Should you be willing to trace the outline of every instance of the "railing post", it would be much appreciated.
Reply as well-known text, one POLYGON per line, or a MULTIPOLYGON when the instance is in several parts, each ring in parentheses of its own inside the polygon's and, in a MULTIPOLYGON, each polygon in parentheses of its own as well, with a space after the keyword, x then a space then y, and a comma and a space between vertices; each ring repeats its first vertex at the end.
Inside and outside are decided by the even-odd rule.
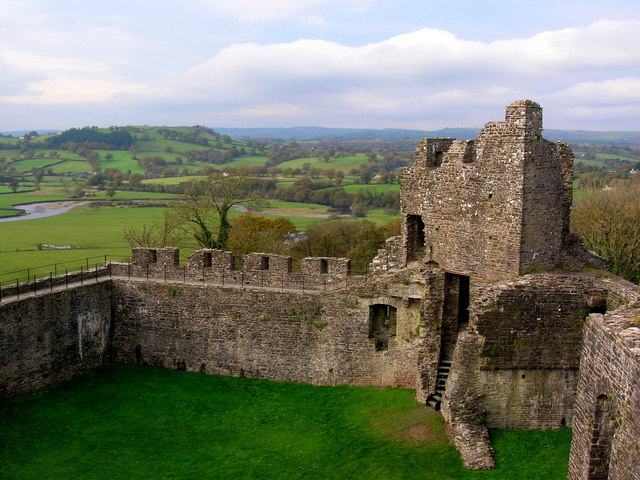
POLYGON ((112 263, 113 262, 109 261, 109 278, 112 278, 112 263))
POLYGON ((147 264, 146 267, 146 279, 148 282, 149 278, 149 264, 147 264))
POLYGON ((81 266, 80 275, 80 282, 82 286, 83 284, 83 266, 81 266))
POLYGON ((54 276, 58 277, 57 276, 57 263, 55 263, 54 266, 54 276))
POLYGON ((53 289, 52 274, 50 271, 50 279, 49 277, 50 283, 50 290, 52 293, 53 289))
POLYGON ((167 280, 167 266, 168 265, 164 264, 164 281, 166 284, 167 280))
POLYGON ((68 289, 68 269, 65 269, 65 288, 68 289))
POLYGON ((222 285, 224 288, 225 280, 225 270, 223 266, 222 271, 222 285))
POLYGON ((19 279, 16 279, 16 289, 17 297, 19 300, 20 296, 19 279))
POLYGON ((27 284, 29 283, 31 278, 30 275, 30 268, 27 268, 27 284))
POLYGON ((126 264, 128 265, 128 278, 130 281, 131 277, 131 263, 126 264))
POLYGON ((243 290, 244 288, 244 270, 241 270, 241 283, 243 290))
POLYGON ((183 283, 186 283, 186 266, 184 266, 183 269, 183 283))
POLYGON ((84 260, 86 260, 86 270, 89 271, 89 261, 88 263, 89 258, 88 257, 84 260))
POLYGON ((33 280, 33 286, 34 296, 37 296, 37 292, 36 279, 37 275, 35 274, 34 273, 33 280))
POLYGON ((96 284, 98 281, 98 265, 96 262, 95 267, 95 274, 96 284))
POLYGON ((302 278, 302 290, 304 294, 305 291, 305 277, 303 273, 302 278))

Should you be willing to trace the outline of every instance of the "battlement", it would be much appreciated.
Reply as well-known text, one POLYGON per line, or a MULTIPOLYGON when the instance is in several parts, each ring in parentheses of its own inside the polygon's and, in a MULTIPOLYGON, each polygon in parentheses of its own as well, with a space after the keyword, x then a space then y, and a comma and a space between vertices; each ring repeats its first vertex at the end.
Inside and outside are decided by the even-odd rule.
POLYGON ((223 285, 247 285, 278 288, 316 290, 336 290, 354 286, 366 282, 367 275, 352 275, 350 260, 345 258, 323 257, 308 257, 301 260, 300 271, 294 271, 292 256, 253 252, 243 256, 242 269, 236 268, 236 259, 231 252, 214 249, 200 249, 188 257, 185 265, 180 265, 180 248, 159 248, 143 247, 132 249, 132 259, 130 263, 111 263, 111 275, 118 276, 210 283, 217 283, 223 285))

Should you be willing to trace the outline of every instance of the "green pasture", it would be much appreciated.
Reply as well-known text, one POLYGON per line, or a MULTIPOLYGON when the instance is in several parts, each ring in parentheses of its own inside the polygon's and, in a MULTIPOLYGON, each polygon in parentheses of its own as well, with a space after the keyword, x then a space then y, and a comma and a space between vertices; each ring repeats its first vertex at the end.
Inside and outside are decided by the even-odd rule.
POLYGON ((264 166, 268 159, 263 156, 243 156, 233 159, 232 161, 219 166, 213 165, 215 167, 220 168, 224 168, 228 167, 232 168, 243 167, 260 167, 264 166))
POLYGON ((193 176, 170 177, 166 178, 162 178, 146 179, 142 181, 143 184, 162 185, 176 185, 178 184, 196 180, 204 180, 208 177, 205 175, 191 175, 193 176))
POLYGON ((373 183, 371 184, 362 184, 346 185, 343 187, 346 192, 351 193, 356 193, 362 190, 370 190, 375 193, 394 192, 400 192, 400 184, 385 184, 373 183))
POLYGON ((57 164, 47 168, 47 170, 51 170, 53 174, 57 174, 79 172, 91 172, 92 170, 91 166, 85 161, 81 161, 69 160, 62 163, 57 164))
MULTIPOLYGON (((36 158, 32 159, 10 162, 10 166, 14 167, 18 173, 29 173, 32 168, 40 169, 38 168, 47 168, 56 163, 60 162, 60 159, 42 158, 36 158)), ((85 163, 87 166, 89 165, 85 163)))
POLYGON ((0 405, 0 469, 4 479, 160 479, 318 479, 453 480, 480 479, 559 480, 566 477, 570 442, 570 429, 547 431, 491 431, 498 468, 488 471, 465 470, 456 451, 445 435, 441 416, 414 401, 412 390, 368 387, 324 387, 241 378, 224 377, 131 365, 111 365, 79 376, 74 379, 0 405))
MULTIPOLYGON (((0 158, 4 157, 5 158, 9 160, 16 157, 20 155, 21 151, 20 149, 4 149, 0 150, 0 158)), ((4 138, 0 138, 0 143, 5 143, 6 139, 4 138)))
POLYGON ((278 164, 278 168, 284 169, 289 168, 302 168, 304 164, 309 163, 312 168, 317 168, 323 170, 331 169, 340 170, 348 174, 353 168, 358 169, 363 164, 367 164, 368 160, 364 153, 350 156, 331 158, 329 162, 325 163, 321 159, 316 157, 312 158, 300 158, 278 164))
MULTIPOLYGON (((66 213, 45 218, 1 223, 0 228, 3 234, 0 238, 0 280, 5 281, 11 280, 12 275, 6 276, 1 274, 35 267, 108 254, 123 257, 130 257, 130 248, 123 235, 124 228, 150 223, 156 218, 161 218, 164 209, 159 207, 139 208, 94 208, 86 206, 77 207, 66 213), (39 249, 38 244, 74 247, 67 250, 45 248, 39 249)), ((44 269, 40 274, 46 274, 48 269, 44 269)))
MULTIPOLYGON (((137 161, 132 158, 132 154, 128 151, 112 150, 97 150, 96 152, 100 154, 100 166, 103 170, 108 169, 115 169, 125 173, 139 173, 143 175, 144 171, 137 161), (109 152, 114 158, 109 161, 104 158, 109 152)), ((147 155, 142 153, 137 154, 140 159, 147 155)))

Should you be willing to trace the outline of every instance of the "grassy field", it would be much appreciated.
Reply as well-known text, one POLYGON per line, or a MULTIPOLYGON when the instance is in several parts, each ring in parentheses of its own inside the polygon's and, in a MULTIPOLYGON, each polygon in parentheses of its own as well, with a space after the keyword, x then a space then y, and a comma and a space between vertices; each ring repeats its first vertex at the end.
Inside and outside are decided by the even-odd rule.
POLYGON ((235 479, 418 479, 422 480, 477 479, 559 480, 566 477, 570 435, 570 429, 542 432, 492 431, 492 439, 496 453, 497 469, 490 471, 471 471, 464 469, 457 453, 444 434, 440 416, 415 402, 411 390, 358 387, 324 387, 215 376, 128 365, 106 367, 0 406, 0 470, 4 479, 235 479))
POLYGON ((367 164, 368 162, 367 157, 363 154, 356 155, 343 157, 331 158, 329 162, 324 162, 319 158, 301 158, 284 162, 278 165, 278 168, 284 169, 289 168, 302 168, 305 163, 309 163, 312 168, 318 168, 324 170, 331 169, 340 170, 348 174, 353 168, 357 169, 363 164, 367 164))

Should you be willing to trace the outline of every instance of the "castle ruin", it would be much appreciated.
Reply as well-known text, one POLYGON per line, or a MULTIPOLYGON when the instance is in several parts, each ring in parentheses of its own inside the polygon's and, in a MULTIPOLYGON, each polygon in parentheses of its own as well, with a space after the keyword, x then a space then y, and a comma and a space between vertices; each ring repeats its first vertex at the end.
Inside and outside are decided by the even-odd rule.
POLYGON ((508 105, 504 122, 489 122, 474 140, 460 141, 449 138, 423 139, 416 152, 416 162, 401 173, 402 235, 390 239, 374 259, 367 275, 353 275, 347 259, 306 258, 296 272, 289 257, 264 253, 248 254, 239 270, 230 252, 199 249, 181 266, 177 248, 134 249, 131 264, 109 264, 111 278, 33 297, 5 298, 0 306, 0 402, 8 400, 110 362, 133 363, 207 373, 329 385, 370 385, 414 388, 417 399, 441 410, 451 436, 468 468, 494 467, 488 428, 540 429, 573 427, 569 479, 640 480, 640 298, 637 287, 606 272, 604 260, 583 250, 580 240, 569 231, 572 184, 572 153, 567 145, 542 139, 542 108, 528 99, 508 105))

